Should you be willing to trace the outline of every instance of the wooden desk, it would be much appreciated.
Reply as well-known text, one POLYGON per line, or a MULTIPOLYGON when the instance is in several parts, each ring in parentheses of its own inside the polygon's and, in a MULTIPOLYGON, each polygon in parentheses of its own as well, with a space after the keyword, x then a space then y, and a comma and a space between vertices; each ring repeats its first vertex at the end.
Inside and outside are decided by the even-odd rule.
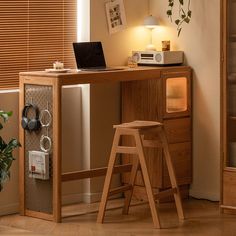
MULTIPOLYGON (((29 102, 32 96, 34 96, 34 91, 38 91, 33 101, 38 100, 39 103, 46 99, 51 100, 52 105, 51 110, 53 117, 52 128, 49 133, 51 134, 53 141, 53 145, 51 157, 52 164, 51 173, 51 180, 47 181, 34 181, 28 178, 27 165, 27 156, 29 148, 35 148, 34 142, 37 142, 39 134, 30 133, 25 131, 20 126, 19 136, 22 147, 20 151, 20 209, 21 215, 27 215, 57 222, 61 222, 61 183, 64 181, 69 181, 77 179, 90 178, 105 175, 107 168, 102 168, 61 174, 61 148, 62 144, 61 129, 61 98, 62 86, 67 85, 86 84, 101 83, 142 81, 147 80, 149 81, 172 77, 191 77, 191 68, 184 66, 177 67, 149 67, 127 68, 123 70, 117 71, 89 72, 78 72, 74 71, 67 73, 26 72, 20 73, 20 85, 19 114, 21 114, 25 103, 29 102), (37 196, 44 192, 44 190, 47 195, 37 196), (44 199, 38 202, 37 201, 40 197, 44 199), (38 205, 34 210, 34 204, 38 205)), ((188 94, 188 106, 186 111, 177 114, 186 118, 191 112, 191 101, 189 91, 188 94)), ((130 164, 128 163, 123 167, 117 166, 116 171, 120 173, 130 171, 130 164)), ((177 115, 173 113, 165 115, 171 119, 177 115)), ((188 87, 191 87, 188 82, 188 87)), ((123 104, 126 102, 123 99, 123 104)), ((140 90, 140 94, 143 92, 140 90)), ((154 91, 156 94, 158 91, 154 91)))

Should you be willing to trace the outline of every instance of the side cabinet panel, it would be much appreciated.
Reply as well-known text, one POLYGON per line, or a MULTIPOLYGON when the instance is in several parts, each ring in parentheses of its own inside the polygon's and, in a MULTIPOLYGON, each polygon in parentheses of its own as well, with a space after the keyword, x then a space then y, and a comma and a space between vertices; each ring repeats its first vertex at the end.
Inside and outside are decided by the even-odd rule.
MULTIPOLYGON (((177 70, 163 70, 161 78, 155 80, 145 81, 122 82, 122 122, 129 122, 135 120, 150 120, 163 122, 166 130, 170 150, 176 171, 178 184, 188 186, 192 180, 192 135, 191 104, 191 70, 184 71, 176 69, 177 70), (175 108, 172 106, 172 111, 168 113, 166 108, 170 94, 167 94, 167 83, 169 79, 175 81, 170 83, 172 91, 177 97, 175 102, 175 97, 171 96, 173 104, 179 105, 178 100, 178 90, 180 90, 180 95, 185 94, 184 100, 185 99, 186 108, 179 111, 172 112, 175 108), (175 84, 175 83, 180 77, 181 79, 180 83, 175 84), (185 83, 182 88, 181 83, 185 83)), ((152 185, 155 188, 166 188, 170 186, 169 178, 162 152, 162 150, 152 149, 145 148, 145 152, 147 161, 148 169, 152 185)), ((137 188, 144 186, 141 173, 139 172, 137 176, 136 183, 137 187, 134 193, 134 197, 139 198, 141 192, 137 188)), ((129 155, 122 155, 122 163, 131 163, 133 158, 129 155)), ((127 145, 134 145, 133 140, 130 140, 129 137, 123 137, 122 142, 127 145)), ((127 173, 122 175, 122 182, 127 183, 129 179, 129 173, 127 173)))
MULTIPOLYGON (((161 101, 162 97, 162 90, 161 79, 157 79, 153 80, 142 81, 122 82, 122 122, 129 122, 135 120, 155 120, 162 121, 161 117, 162 109, 162 105, 161 101)), ((162 183, 162 175, 161 170, 158 169, 162 167, 161 150, 153 149, 145 149, 146 158, 151 181, 153 186, 160 187, 162 183)), ((122 163, 128 163, 132 162, 133 158, 128 155, 122 155, 122 163)), ((136 181, 136 185, 143 185, 142 177, 140 173, 138 173, 136 181)), ((130 140, 128 136, 123 139, 124 144, 129 145, 133 145, 133 140, 130 140)), ((123 175, 123 181, 127 182, 129 178, 129 173, 123 175)))

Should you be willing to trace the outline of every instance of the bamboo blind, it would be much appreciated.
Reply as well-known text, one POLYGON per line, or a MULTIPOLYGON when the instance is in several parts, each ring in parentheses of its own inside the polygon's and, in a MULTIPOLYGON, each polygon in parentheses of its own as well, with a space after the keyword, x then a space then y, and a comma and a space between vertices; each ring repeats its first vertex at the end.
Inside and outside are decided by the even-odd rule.
POLYGON ((59 60, 64 62, 66 68, 75 68, 75 62, 73 52, 72 42, 76 41, 77 19, 77 12, 76 0, 0 0, 0 89, 17 88, 19 83, 18 75, 20 71, 44 70, 46 68, 51 68, 54 61, 59 60))

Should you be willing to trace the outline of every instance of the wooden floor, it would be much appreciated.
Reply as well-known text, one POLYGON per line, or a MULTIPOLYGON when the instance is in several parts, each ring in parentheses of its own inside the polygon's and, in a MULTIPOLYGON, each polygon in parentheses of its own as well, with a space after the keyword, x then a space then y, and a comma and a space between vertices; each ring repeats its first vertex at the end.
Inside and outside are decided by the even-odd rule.
POLYGON ((164 229, 158 230, 153 228, 152 221, 149 208, 147 204, 144 204, 132 207, 128 216, 121 215, 121 209, 118 207, 122 205, 120 200, 115 200, 109 203, 109 208, 117 208, 106 212, 105 224, 101 225, 96 223, 97 210, 98 206, 97 204, 88 205, 88 204, 69 206, 63 208, 63 215, 66 216, 61 224, 41 220, 17 215, 4 216, 0 218, 0 235, 39 235, 92 236, 142 236, 147 235, 170 236, 168 235, 178 236, 182 235, 187 236, 236 236, 236 216, 230 215, 221 215, 219 212, 218 203, 213 203, 208 201, 202 200, 189 199, 189 200, 184 201, 184 210, 187 219, 183 222, 179 222, 177 216, 174 204, 161 204, 160 211, 161 221, 164 229), (67 216, 73 213, 79 213, 80 215, 69 217, 67 216))

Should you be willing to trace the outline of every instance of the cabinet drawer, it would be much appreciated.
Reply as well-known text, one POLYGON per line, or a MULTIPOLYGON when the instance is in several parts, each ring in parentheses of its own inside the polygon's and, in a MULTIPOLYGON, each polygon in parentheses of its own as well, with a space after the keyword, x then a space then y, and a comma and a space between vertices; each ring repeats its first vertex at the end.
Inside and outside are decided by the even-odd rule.
MULTIPOLYGON (((169 146, 170 152, 175 170, 175 171, 177 178, 178 185, 189 184, 192 182, 192 168, 191 147, 191 143, 189 142, 185 143, 170 144, 169 146)), ((171 187, 170 186, 170 180, 165 161, 163 161, 163 188, 171 187)))
POLYGON ((168 143, 175 143, 190 142, 191 140, 192 133, 191 130, 191 118, 187 117, 189 118, 184 118, 165 120, 164 121, 165 130, 167 135, 168 143))
POLYGON ((235 206, 236 204, 236 197, 235 199, 236 191, 236 171, 224 170, 223 173, 223 197, 222 202, 223 200, 223 205, 231 206, 235 206))

